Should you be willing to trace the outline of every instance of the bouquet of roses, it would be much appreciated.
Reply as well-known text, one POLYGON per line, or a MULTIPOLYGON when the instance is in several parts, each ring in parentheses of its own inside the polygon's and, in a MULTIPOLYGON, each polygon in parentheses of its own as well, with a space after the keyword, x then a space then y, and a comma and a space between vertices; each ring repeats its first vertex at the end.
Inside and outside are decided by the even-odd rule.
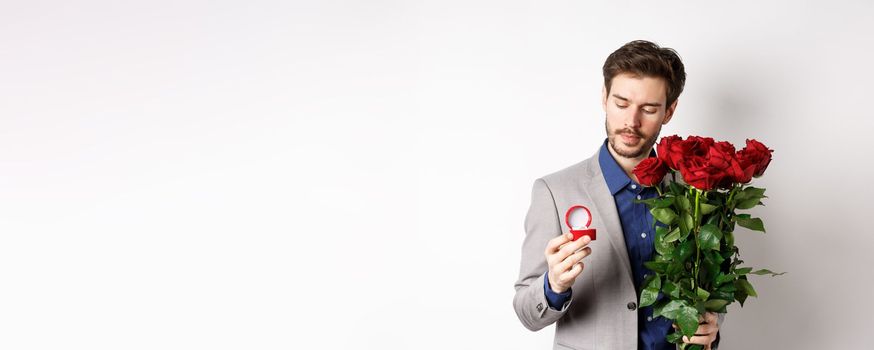
MULTIPOLYGON (((684 140, 675 135, 662 138, 657 146, 657 157, 650 157, 639 163, 633 172, 643 186, 656 186, 659 193, 658 197, 641 201, 649 207, 657 227, 654 242, 656 255, 653 261, 646 262, 645 266, 653 272, 643 283, 639 303, 641 307, 654 305, 654 317, 662 316, 672 320, 679 326, 679 331, 666 336, 669 342, 680 344, 683 334, 691 339, 698 327, 700 318, 708 311, 725 313, 727 305, 737 300, 742 306, 747 297, 757 295, 746 275, 780 275, 766 269, 754 271, 749 267, 742 267, 734 236, 735 224, 756 231, 766 232, 762 220, 736 211, 750 209, 761 204, 766 189, 749 186, 751 180, 762 175, 770 163, 773 151, 758 141, 747 139, 745 148, 739 151, 729 142, 715 142, 712 138, 691 136, 684 140), (660 183, 669 172, 670 176, 665 187, 661 188, 660 183), (665 297, 658 299, 660 291, 665 297), (677 173, 683 178, 678 182, 677 173)), ((702 349, 700 345, 681 344, 681 349, 702 349)))

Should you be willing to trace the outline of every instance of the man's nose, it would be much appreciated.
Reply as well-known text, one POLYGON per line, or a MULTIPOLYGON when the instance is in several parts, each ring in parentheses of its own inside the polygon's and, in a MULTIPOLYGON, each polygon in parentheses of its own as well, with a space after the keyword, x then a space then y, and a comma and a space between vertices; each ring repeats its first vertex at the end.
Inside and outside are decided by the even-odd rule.
POLYGON ((642 112, 638 109, 629 108, 625 116, 625 127, 629 128, 636 129, 640 127, 640 121, 642 116, 641 114, 642 112))

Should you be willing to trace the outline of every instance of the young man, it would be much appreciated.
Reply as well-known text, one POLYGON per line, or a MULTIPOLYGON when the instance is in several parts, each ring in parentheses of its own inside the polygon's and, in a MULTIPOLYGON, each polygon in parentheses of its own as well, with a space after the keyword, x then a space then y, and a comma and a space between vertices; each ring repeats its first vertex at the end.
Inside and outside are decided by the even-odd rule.
MULTIPOLYGON (((526 237, 523 241, 520 274, 515 286, 514 309, 524 326, 534 332, 556 322, 554 349, 646 349, 650 350, 676 349, 675 345, 665 341, 665 337, 673 328, 673 322, 662 317, 652 318, 652 307, 637 308, 639 287, 650 272, 642 264, 654 258, 652 217, 645 205, 634 201, 657 196, 655 189, 642 187, 631 170, 641 161, 654 154, 653 149, 662 127, 671 120, 685 81, 684 66, 676 52, 647 41, 628 42, 608 57, 603 68, 602 106, 606 114, 606 139, 591 158, 536 180, 533 186, 531 204, 525 220, 526 237), (597 231, 597 239, 591 242, 587 236, 574 241, 564 221, 566 210, 575 205, 584 205, 591 211, 592 225, 597 231)), ((683 338, 685 342, 704 345, 706 349, 716 349, 723 314, 707 313, 692 339, 683 338)))

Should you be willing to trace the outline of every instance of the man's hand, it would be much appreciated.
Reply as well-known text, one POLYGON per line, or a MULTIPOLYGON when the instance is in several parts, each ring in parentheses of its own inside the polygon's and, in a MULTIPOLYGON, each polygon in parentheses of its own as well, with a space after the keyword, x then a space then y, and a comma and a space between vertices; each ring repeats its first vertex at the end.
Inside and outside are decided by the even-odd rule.
MULTIPOLYGON (((697 344, 704 345, 704 350, 711 350, 711 344, 715 341, 717 333, 719 329, 717 314, 713 312, 707 312, 703 317, 703 322, 699 318, 699 326, 691 340, 684 335, 682 339, 684 343, 691 344, 697 344)), ((676 329, 678 328, 677 323, 672 326, 676 329)))
POLYGON ((555 293, 562 293, 569 289, 580 274, 584 267, 582 259, 591 254, 591 247, 586 247, 591 240, 589 236, 584 236, 572 242, 573 235, 569 233, 551 239, 548 243, 545 252, 547 262, 549 267, 548 276, 550 287, 555 293))

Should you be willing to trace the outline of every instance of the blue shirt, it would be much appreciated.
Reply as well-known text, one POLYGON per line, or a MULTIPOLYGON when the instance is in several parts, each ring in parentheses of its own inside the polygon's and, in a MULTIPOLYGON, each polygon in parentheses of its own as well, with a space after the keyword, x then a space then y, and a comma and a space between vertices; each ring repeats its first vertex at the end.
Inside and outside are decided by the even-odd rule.
MULTIPOLYGON (((642 186, 631 179, 622 169, 609 152, 606 139, 601 148, 598 160, 607 186, 614 198, 622 227, 632 272, 633 282, 639 298, 640 287, 645 279, 651 272, 642 264, 655 258, 654 243, 655 229, 652 216, 645 204, 634 202, 638 199, 655 198, 658 194, 655 188, 642 186)), ((653 311, 652 306, 638 308, 638 349, 655 350, 676 350, 676 345, 666 341, 665 337, 672 328, 672 321, 663 317, 652 318, 653 311)), ((571 290, 558 294, 549 288, 547 272, 544 288, 548 305, 554 309, 559 310, 571 297, 571 290)), ((665 297, 659 292, 658 300, 665 297)), ((655 156, 655 152, 651 151, 650 156, 655 156)))

